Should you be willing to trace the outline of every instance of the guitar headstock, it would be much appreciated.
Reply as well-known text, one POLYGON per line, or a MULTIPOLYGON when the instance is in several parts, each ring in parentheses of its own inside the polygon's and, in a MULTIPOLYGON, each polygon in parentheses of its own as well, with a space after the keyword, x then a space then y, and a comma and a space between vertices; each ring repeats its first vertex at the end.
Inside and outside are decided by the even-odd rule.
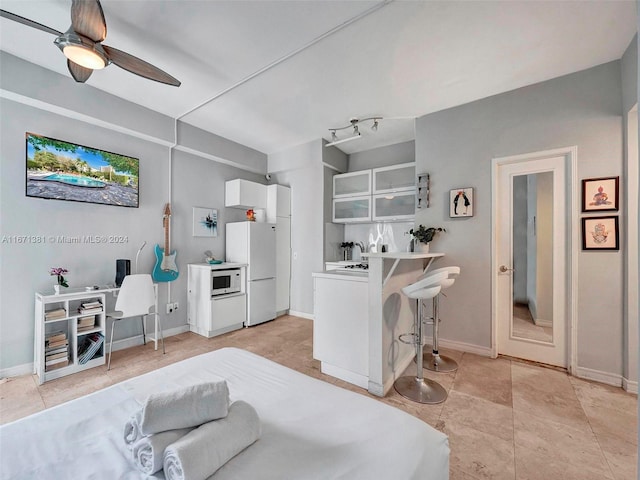
POLYGON ((163 215, 163 227, 167 229, 169 217, 171 216, 171 210, 170 203, 166 203, 164 208, 163 215))

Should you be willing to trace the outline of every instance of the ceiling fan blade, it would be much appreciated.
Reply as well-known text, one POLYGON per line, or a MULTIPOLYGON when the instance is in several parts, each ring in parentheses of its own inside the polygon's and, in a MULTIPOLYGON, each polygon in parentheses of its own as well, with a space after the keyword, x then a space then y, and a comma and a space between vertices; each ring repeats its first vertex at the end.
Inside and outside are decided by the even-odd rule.
POLYGON ((58 36, 62 35, 62 32, 56 30, 36 22, 20 16, 4 10, 0 9, 0 16, 37 29, 58 36))
POLYGON ((100 2, 97 0, 73 0, 71 11, 71 19, 73 30, 77 33, 86 37, 96 42, 100 42, 105 39, 107 32, 106 22, 100 2))
POLYGON ((69 71, 76 82, 83 83, 90 77, 93 72, 93 70, 79 65, 75 63, 70 60, 67 60, 67 64, 69 71))
POLYGON ((156 67, 132 55, 114 48, 102 45, 107 56, 113 63, 130 72, 148 79, 174 86, 180 86, 181 82, 172 76, 156 67))

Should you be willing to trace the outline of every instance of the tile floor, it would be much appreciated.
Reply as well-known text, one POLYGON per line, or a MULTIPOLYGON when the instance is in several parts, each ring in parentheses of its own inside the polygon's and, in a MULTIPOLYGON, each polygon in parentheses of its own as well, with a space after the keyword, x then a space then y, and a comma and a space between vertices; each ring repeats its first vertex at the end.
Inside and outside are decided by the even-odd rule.
POLYGON ((535 324, 531 314, 528 305, 518 303, 513 304, 513 330, 514 336, 548 342, 553 342, 553 331, 552 327, 543 327, 535 324))
MULTIPOLYGON (((461 364, 456 373, 438 374, 425 370, 425 376, 440 382, 449 392, 448 400, 438 405, 422 405, 406 400, 393 390, 379 400, 408 412, 447 434, 451 449, 450 466, 451 480, 499 479, 536 480, 540 479, 583 480, 595 479, 632 480, 637 478, 637 397, 620 389, 571 377, 563 372, 503 358, 491 359, 461 352, 446 351, 461 364)), ((198 354, 227 346, 244 348, 309 375, 365 395, 366 391, 321 373, 318 362, 312 359, 312 321, 286 315, 272 322, 209 339, 190 333, 169 337, 166 342, 166 356, 147 345, 114 352, 111 370, 107 372, 105 365, 38 386, 36 377, 30 375, 0 380, 0 423, 6 423, 86 394, 112 384, 198 354)))

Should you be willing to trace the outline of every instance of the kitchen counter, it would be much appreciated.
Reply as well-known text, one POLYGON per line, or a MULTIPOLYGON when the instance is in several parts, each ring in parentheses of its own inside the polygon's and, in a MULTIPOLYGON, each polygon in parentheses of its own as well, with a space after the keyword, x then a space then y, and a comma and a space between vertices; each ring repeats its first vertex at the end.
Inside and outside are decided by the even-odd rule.
POLYGON ((368 273, 365 271, 341 270, 326 270, 322 272, 316 272, 312 274, 313 278, 335 278, 339 279, 357 281, 364 282, 368 282, 368 273))

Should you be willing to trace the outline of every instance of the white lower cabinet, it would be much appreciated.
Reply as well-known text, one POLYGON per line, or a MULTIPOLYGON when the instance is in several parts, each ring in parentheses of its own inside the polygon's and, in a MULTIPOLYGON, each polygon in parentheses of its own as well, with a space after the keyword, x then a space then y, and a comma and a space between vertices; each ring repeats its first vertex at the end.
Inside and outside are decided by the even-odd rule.
POLYGON ((314 311, 313 334, 313 357, 321 362, 321 371, 327 374, 364 388, 368 388, 369 370, 368 282, 366 277, 358 277, 318 274, 314 274, 314 311))
POLYGON ((228 264, 215 265, 203 264, 189 264, 188 269, 188 299, 187 312, 190 331, 209 338, 242 328, 247 318, 247 300, 245 283, 246 279, 245 266, 238 267, 228 264), (212 296, 212 269, 237 268, 241 271, 242 285, 242 292, 212 296))

